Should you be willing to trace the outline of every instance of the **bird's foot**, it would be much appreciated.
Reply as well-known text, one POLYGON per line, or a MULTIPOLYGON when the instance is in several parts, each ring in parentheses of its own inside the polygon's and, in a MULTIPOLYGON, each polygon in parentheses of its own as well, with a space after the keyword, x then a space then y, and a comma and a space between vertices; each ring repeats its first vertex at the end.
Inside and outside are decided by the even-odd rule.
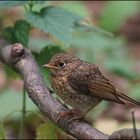
POLYGON ((72 116, 68 121, 68 123, 74 120, 78 120, 83 119, 84 116, 83 115, 81 111, 77 109, 70 109, 72 110, 65 111, 61 113, 60 114, 57 119, 56 121, 60 120, 59 119, 64 117, 68 115, 72 115, 72 116))

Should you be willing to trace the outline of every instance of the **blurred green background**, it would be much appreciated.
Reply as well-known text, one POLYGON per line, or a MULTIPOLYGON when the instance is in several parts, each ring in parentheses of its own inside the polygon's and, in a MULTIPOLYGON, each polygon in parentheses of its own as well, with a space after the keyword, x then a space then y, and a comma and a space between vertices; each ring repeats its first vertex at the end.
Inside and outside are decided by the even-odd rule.
MULTIPOLYGON (((42 65, 48 62, 52 55, 59 52, 69 52, 88 62, 97 64, 104 75, 110 79, 116 86, 118 88, 127 95, 140 102, 140 32, 140 2, 136 1, 58 1, 26 1, 8 2, 0 1, 0 35, 8 40, 12 43, 17 42, 23 43, 25 47, 27 47, 31 49, 36 60, 40 67, 41 71, 44 76, 46 82, 50 87, 49 76, 49 72, 43 69, 42 70, 42 65)), ((23 82, 20 76, 17 74, 10 68, 2 63, 0 63, 0 138, 14 138, 53 139, 72 138, 51 122, 41 113, 28 96, 24 96, 26 99, 26 114, 24 124, 22 124, 23 120, 22 107, 23 109, 23 82)), ((92 122, 93 126, 105 133, 110 134, 114 131, 123 128, 133 128, 131 111, 135 110, 136 127, 140 129, 140 110, 139 108, 128 103, 126 106, 121 105, 114 103, 104 101, 86 115, 86 119, 92 122)))

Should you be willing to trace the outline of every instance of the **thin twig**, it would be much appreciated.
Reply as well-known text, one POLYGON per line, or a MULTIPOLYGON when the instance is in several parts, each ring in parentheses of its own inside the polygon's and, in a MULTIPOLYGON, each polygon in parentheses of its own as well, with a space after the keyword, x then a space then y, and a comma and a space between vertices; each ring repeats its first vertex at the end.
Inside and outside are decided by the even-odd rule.
POLYGON ((22 100, 23 98, 22 105, 22 116, 20 126, 19 135, 19 139, 24 139, 24 133, 25 123, 26 109, 26 94, 25 85, 23 88, 23 96, 22 100))
POLYGON ((135 116, 135 111, 132 111, 132 116, 133 128, 134 128, 133 131, 134 129, 135 139, 139 139, 138 138, 136 127, 135 116))

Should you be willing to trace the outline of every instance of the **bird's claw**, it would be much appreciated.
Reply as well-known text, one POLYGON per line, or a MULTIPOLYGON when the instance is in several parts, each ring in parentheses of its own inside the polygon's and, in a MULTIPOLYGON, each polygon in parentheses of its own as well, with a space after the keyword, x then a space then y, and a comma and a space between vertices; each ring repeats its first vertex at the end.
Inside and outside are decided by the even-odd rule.
POLYGON ((81 112, 78 111, 80 110, 70 109, 72 110, 65 111, 60 113, 60 114, 56 120, 58 122, 60 118, 64 117, 70 114, 71 115, 72 115, 70 119, 68 120, 68 124, 69 123, 74 120, 78 120, 83 118, 83 114, 82 116, 81 112))

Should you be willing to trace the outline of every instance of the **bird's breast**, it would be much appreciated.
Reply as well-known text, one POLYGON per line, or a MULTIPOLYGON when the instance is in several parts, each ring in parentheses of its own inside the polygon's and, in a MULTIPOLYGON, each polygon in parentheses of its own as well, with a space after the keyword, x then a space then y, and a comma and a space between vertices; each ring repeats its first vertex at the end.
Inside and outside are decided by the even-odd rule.
POLYGON ((67 101, 68 103, 71 98, 72 100, 72 96, 76 93, 75 92, 70 86, 67 80, 67 76, 61 76, 59 77, 55 77, 51 79, 52 86, 58 96, 60 96, 62 99, 63 100, 67 103, 67 101))
POLYGON ((51 83, 54 90, 57 95, 67 104, 84 112, 93 106, 95 105, 93 104, 97 104, 98 100, 97 98, 94 98, 88 94, 79 93, 70 86, 68 81, 67 80, 67 76, 62 76, 60 77, 54 77, 51 79, 51 83))

